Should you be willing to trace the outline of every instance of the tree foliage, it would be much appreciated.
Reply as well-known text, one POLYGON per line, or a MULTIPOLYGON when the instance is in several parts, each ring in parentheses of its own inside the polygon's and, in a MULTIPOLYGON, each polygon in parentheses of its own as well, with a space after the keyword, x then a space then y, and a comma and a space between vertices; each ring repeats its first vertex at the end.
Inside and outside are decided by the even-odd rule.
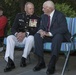
MULTIPOLYGON (((8 25, 9 29, 12 25, 15 17, 17 13, 22 12, 23 12, 24 8, 24 4, 28 1, 33 2, 35 6, 35 11, 37 15, 41 15, 43 13, 42 10, 42 5, 45 0, 0 0, 0 6, 3 6, 4 8, 4 13, 8 18, 8 23, 9 27, 8 25)), ((76 6, 75 8, 76 3, 75 0, 51 0, 55 2, 53 3, 56 3, 56 8, 64 13, 66 16, 71 17, 75 17, 76 15, 76 6)))
POLYGON ((60 4, 56 3, 55 5, 56 9, 64 13, 66 15, 64 16, 71 17, 75 17, 76 15, 76 13, 70 5, 68 5, 65 3, 60 4))

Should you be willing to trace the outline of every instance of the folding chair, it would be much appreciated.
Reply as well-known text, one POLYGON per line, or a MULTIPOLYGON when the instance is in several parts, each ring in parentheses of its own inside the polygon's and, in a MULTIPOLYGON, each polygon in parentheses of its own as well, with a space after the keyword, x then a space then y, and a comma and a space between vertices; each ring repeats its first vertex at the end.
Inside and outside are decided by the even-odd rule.
POLYGON ((75 51, 76 49, 76 16, 74 19, 73 17, 72 26, 72 31, 73 37, 72 37, 74 41, 75 47, 75 51))
POLYGON ((75 48, 69 50, 65 61, 63 69, 61 75, 64 75, 64 72, 67 64, 70 56, 70 52, 72 51, 76 51, 76 36, 75 38, 76 34, 76 18, 73 18, 72 21, 72 28, 71 32, 72 36, 71 39, 71 43, 73 43, 73 47, 75 48))

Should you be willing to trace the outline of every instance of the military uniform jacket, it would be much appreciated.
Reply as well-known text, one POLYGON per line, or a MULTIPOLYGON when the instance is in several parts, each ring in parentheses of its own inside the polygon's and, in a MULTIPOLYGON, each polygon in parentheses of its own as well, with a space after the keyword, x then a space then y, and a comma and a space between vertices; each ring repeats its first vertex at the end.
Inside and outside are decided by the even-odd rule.
POLYGON ((38 30, 40 23, 40 18, 38 16, 34 15, 34 14, 30 16, 31 15, 26 15, 26 13, 18 13, 16 17, 12 26, 12 29, 11 30, 13 35, 17 32, 29 32, 30 35, 34 35, 38 30))

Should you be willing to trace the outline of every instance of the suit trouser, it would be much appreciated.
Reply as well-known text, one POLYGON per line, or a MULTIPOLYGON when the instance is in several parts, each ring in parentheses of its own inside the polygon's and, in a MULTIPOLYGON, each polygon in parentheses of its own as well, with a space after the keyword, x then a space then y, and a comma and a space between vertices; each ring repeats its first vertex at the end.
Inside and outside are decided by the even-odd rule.
POLYGON ((29 54, 31 50, 34 45, 34 36, 30 35, 27 37, 26 36, 22 42, 18 42, 17 38, 13 35, 11 35, 7 37, 7 43, 5 55, 5 59, 8 63, 8 57, 10 57, 14 62, 14 50, 15 46, 19 46, 23 45, 24 47, 23 53, 22 57, 27 58, 27 57, 29 54))
MULTIPOLYGON (((63 35, 59 34, 56 34, 52 39, 51 37, 49 41, 52 42, 52 47, 51 45, 52 52, 51 53, 51 57, 54 55, 58 58, 59 51, 61 47, 61 43, 63 42, 63 35)), ((39 56, 43 58, 44 54, 43 56, 43 44, 44 40, 48 40, 46 38, 42 38, 38 32, 37 35, 36 33, 34 37, 35 43, 35 48, 34 53, 39 56)))

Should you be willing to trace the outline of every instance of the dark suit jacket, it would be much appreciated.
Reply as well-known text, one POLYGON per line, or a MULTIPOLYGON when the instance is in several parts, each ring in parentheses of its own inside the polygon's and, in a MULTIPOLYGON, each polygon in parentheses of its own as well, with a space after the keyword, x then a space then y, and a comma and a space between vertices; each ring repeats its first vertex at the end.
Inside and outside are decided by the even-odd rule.
MULTIPOLYGON (((51 24, 50 31, 53 35, 53 37, 57 34, 62 34, 67 41, 69 41, 71 36, 68 30, 66 19, 63 13, 59 12, 60 11, 55 10, 52 20, 51 24)), ((41 29, 45 31, 47 31, 48 17, 48 16, 44 14, 41 16, 41 20, 40 29, 41 29)))

